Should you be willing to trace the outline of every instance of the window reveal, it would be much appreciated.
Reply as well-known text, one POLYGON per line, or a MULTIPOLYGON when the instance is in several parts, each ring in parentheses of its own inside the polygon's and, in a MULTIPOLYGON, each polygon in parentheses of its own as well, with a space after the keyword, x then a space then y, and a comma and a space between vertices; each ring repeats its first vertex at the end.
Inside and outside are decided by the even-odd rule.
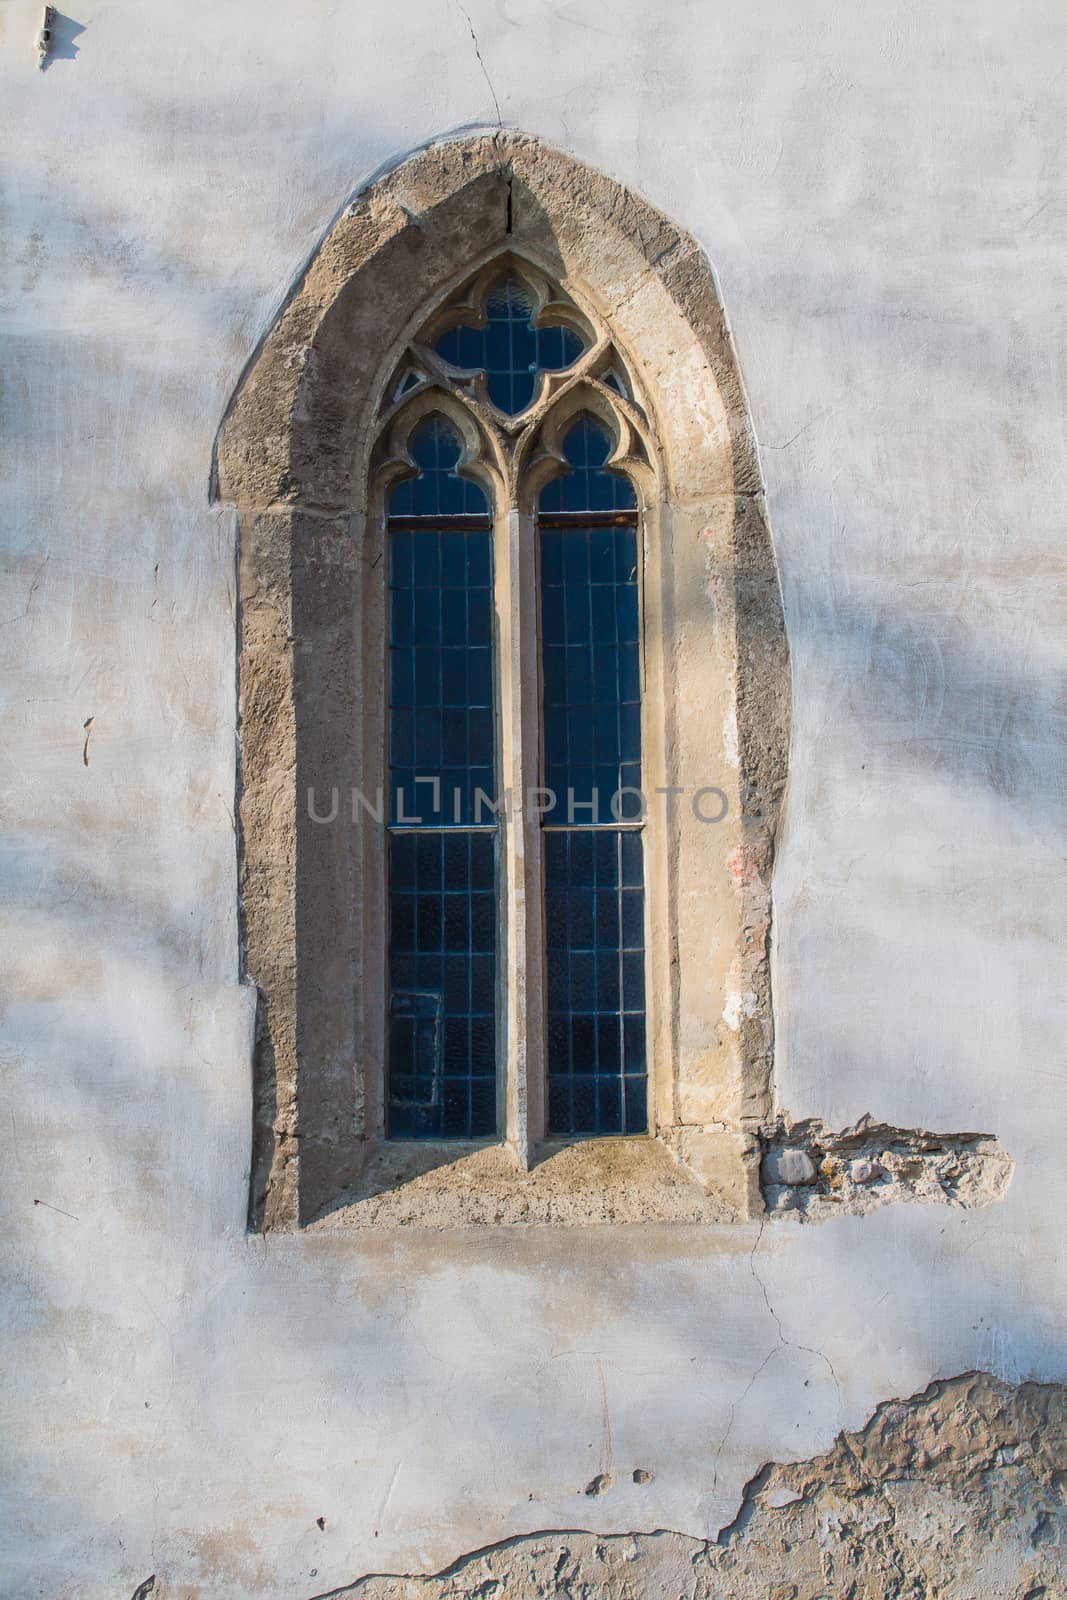
MULTIPOLYGON (((507 1148, 466 1161, 459 1140, 442 1152, 380 1142, 388 1129, 388 888, 387 653, 390 490, 415 472, 408 445, 426 415, 440 411, 464 441, 459 476, 482 487, 493 517, 496 745, 501 789, 538 782, 542 700, 536 631, 539 490, 563 474, 563 438, 585 412, 612 437, 611 467, 639 491, 644 703, 641 758, 650 814, 641 838, 644 872, 649 1130, 690 1173, 744 1211, 758 1204, 750 1129, 772 1112, 773 1020, 768 962, 771 876, 787 764, 790 678, 775 561, 760 497, 758 457, 720 299, 703 254, 669 219, 580 164, 520 135, 477 136, 435 144, 386 177, 340 217, 319 263, 300 280, 228 408, 212 464, 219 499, 238 508, 241 587, 239 853, 243 972, 259 989, 254 1058, 253 1227, 301 1226, 349 1196, 352 1226, 376 1223, 382 1184, 397 1190, 396 1222, 437 1216, 436 1192, 410 1180, 439 1165, 463 1220, 558 1221, 558 1181, 579 1175, 607 1191, 589 1217, 662 1218, 656 1140, 639 1141, 615 1163, 591 1148, 540 1161, 547 1120, 546 949, 541 891, 548 841, 539 820, 497 831, 499 1137, 507 1148), (569 329, 581 347, 571 365, 541 370, 525 411, 505 412, 488 392, 486 370, 455 366, 438 342, 455 327, 485 330, 487 293, 511 276, 529 293, 532 327, 569 329), (706 783, 722 783, 729 810, 719 828, 704 827, 686 798, 706 783), (482 1173, 513 1171, 503 1212, 481 1187, 482 1173), (352 780, 352 802, 327 829, 331 786, 352 780), (636 1162, 644 1187, 627 1188, 636 1162)), ((436 1005, 413 1004, 413 1051, 427 1050, 445 1021, 436 1005)))

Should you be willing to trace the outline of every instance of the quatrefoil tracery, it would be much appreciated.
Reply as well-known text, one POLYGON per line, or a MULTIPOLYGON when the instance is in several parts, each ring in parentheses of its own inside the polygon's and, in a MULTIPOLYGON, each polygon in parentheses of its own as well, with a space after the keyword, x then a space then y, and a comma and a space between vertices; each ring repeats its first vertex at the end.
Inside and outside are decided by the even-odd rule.
POLYGON ((510 255, 489 262, 425 320, 387 384, 381 409, 376 476, 383 487, 418 470, 407 445, 417 424, 436 409, 453 422, 464 444, 457 472, 480 483, 493 496, 528 505, 546 482, 570 470, 562 448, 562 437, 582 413, 602 421, 613 441, 608 467, 633 477, 647 496, 652 486, 648 415, 624 360, 608 334, 529 261, 510 255))
POLYGON ((584 352, 587 341, 564 320, 551 320, 552 308, 536 307, 534 296, 521 278, 512 271, 489 284, 481 307, 472 307, 471 315, 445 328, 435 341, 435 353, 459 376, 477 384, 482 379, 485 400, 504 416, 515 417, 526 411, 550 374, 568 371, 584 352))

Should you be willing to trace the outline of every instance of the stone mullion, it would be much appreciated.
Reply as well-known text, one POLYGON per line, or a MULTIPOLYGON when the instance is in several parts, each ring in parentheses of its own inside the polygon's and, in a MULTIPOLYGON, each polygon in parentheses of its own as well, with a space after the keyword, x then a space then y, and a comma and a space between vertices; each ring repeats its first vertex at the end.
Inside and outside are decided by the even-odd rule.
POLYGON ((525 797, 538 781, 538 664, 536 630, 536 566, 532 522, 511 503, 500 504, 496 520, 496 588, 500 673, 500 778, 508 799, 503 829, 502 894, 503 928, 500 991, 502 1023, 499 1031, 504 1067, 502 1090, 505 1136, 523 1166, 528 1165, 534 1144, 543 1136, 544 1113, 543 1024, 543 910, 541 888, 540 830, 526 812, 525 797))

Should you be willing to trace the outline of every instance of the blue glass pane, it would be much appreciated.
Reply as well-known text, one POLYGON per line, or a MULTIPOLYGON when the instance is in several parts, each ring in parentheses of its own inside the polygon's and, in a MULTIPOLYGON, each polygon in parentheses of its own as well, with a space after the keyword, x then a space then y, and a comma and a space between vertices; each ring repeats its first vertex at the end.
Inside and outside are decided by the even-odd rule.
POLYGON ((494 822, 495 777, 492 636, 492 536, 490 530, 457 530, 444 524, 413 528, 389 527, 387 537, 389 568, 389 706, 390 820, 393 824, 460 827, 494 822))
POLYGON ((495 834, 433 831, 390 834, 389 845, 389 1136, 423 1138, 470 1138, 494 1136, 497 1130, 495 979, 495 834))
POLYGON ((570 429, 563 442, 563 452, 571 469, 565 476, 553 480, 542 489, 539 502, 540 510, 546 513, 631 510, 637 505, 634 487, 628 479, 603 467, 611 452, 611 440, 606 430, 591 418, 582 416, 570 429))
POLYGON ((546 928, 548 955, 547 1017, 548 1127, 556 1135, 638 1134, 647 1131, 647 1089, 644 994, 644 906, 641 835, 637 832, 547 832, 544 836, 546 928))
POLYGON ((437 342, 437 353, 455 367, 469 371, 485 371, 490 401, 508 415, 517 415, 531 403, 537 387, 537 375, 543 371, 559 371, 571 366, 582 352, 582 341, 574 331, 560 326, 538 327, 533 326, 534 302, 527 288, 515 277, 507 277, 494 286, 486 300, 486 324, 483 329, 462 325, 446 332, 437 342))
POLYGON ((419 475, 394 485, 389 497, 388 515, 398 517, 466 514, 488 515, 488 505, 485 495, 478 485, 456 475, 455 468, 462 452, 461 438, 451 424, 438 414, 433 414, 416 428, 408 442, 408 451, 419 470, 419 475))
POLYGON ((542 529, 540 573, 544 783, 556 796, 556 809, 545 819, 551 823, 587 824, 638 820, 642 809, 640 794, 641 782, 640 627, 638 600, 638 538, 636 527, 575 527, 542 529))

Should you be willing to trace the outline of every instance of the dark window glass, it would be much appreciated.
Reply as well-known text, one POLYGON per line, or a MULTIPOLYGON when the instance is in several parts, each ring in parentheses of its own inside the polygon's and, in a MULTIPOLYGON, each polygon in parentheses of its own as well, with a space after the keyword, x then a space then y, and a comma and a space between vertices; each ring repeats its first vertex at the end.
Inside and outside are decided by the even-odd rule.
POLYGON ((393 824, 466 827, 494 821, 490 805, 495 793, 492 637, 492 531, 448 528, 448 518, 433 518, 422 528, 389 528, 389 689, 390 819, 393 824))
POLYGON ((388 705, 390 826, 388 870, 390 1004, 388 1043, 389 1134, 401 1138, 464 1138, 492 1136, 497 1128, 496 1049, 496 830, 490 805, 495 789, 492 633, 492 538, 490 525, 470 527, 470 518, 488 512, 482 491, 455 476, 460 440, 444 419, 433 415, 414 433, 409 450, 422 469, 419 477, 394 488, 387 531, 389 650, 388 705))
POLYGON ((557 1135, 641 1134, 647 1130, 647 1083, 645 1037, 642 837, 638 831, 572 831, 548 829, 545 834, 546 919, 549 972, 547 1012, 548 1130, 557 1135))
POLYGON ((496 1132, 495 967, 496 919, 495 865, 496 839, 494 831, 469 832, 428 829, 391 833, 389 840, 390 910, 389 1134, 393 1137, 456 1138, 491 1136, 496 1132))
POLYGON ((485 495, 478 485, 458 476, 455 470, 463 450, 457 431, 441 415, 433 414, 416 429, 409 442, 409 452, 418 469, 418 475, 395 484, 389 498, 388 511, 389 517, 398 517, 470 514, 488 515, 488 506, 485 495))
POLYGON ((584 348, 576 332, 561 326, 538 327, 533 325, 534 302, 527 288, 514 276, 502 279, 489 293, 485 306, 486 324, 482 329, 463 324, 448 331, 437 340, 436 352, 452 365, 466 371, 485 371, 489 398, 501 412, 514 416, 527 408, 534 396, 540 371, 560 371, 572 365, 584 348))
POLYGON ((567 434, 563 449, 571 472, 542 491, 540 538, 541 651, 543 690, 543 783, 556 794, 556 807, 543 818, 547 965, 548 1129, 555 1135, 641 1134, 648 1130, 645 1023, 639 591, 639 546, 634 491, 629 481, 603 469, 611 448, 607 433, 590 418, 581 418, 567 434))
POLYGON ((606 469, 604 465, 611 452, 611 440, 606 430, 591 418, 582 416, 570 429, 564 441, 564 454, 571 469, 567 474, 550 482, 540 493, 540 510, 544 513, 591 511, 602 512, 636 509, 637 500, 633 486, 627 478, 606 469))
POLYGON ((551 822, 637 820, 641 812, 640 792, 642 781, 637 527, 633 526, 578 526, 541 529, 541 639, 542 643, 544 783, 558 798, 551 822))

